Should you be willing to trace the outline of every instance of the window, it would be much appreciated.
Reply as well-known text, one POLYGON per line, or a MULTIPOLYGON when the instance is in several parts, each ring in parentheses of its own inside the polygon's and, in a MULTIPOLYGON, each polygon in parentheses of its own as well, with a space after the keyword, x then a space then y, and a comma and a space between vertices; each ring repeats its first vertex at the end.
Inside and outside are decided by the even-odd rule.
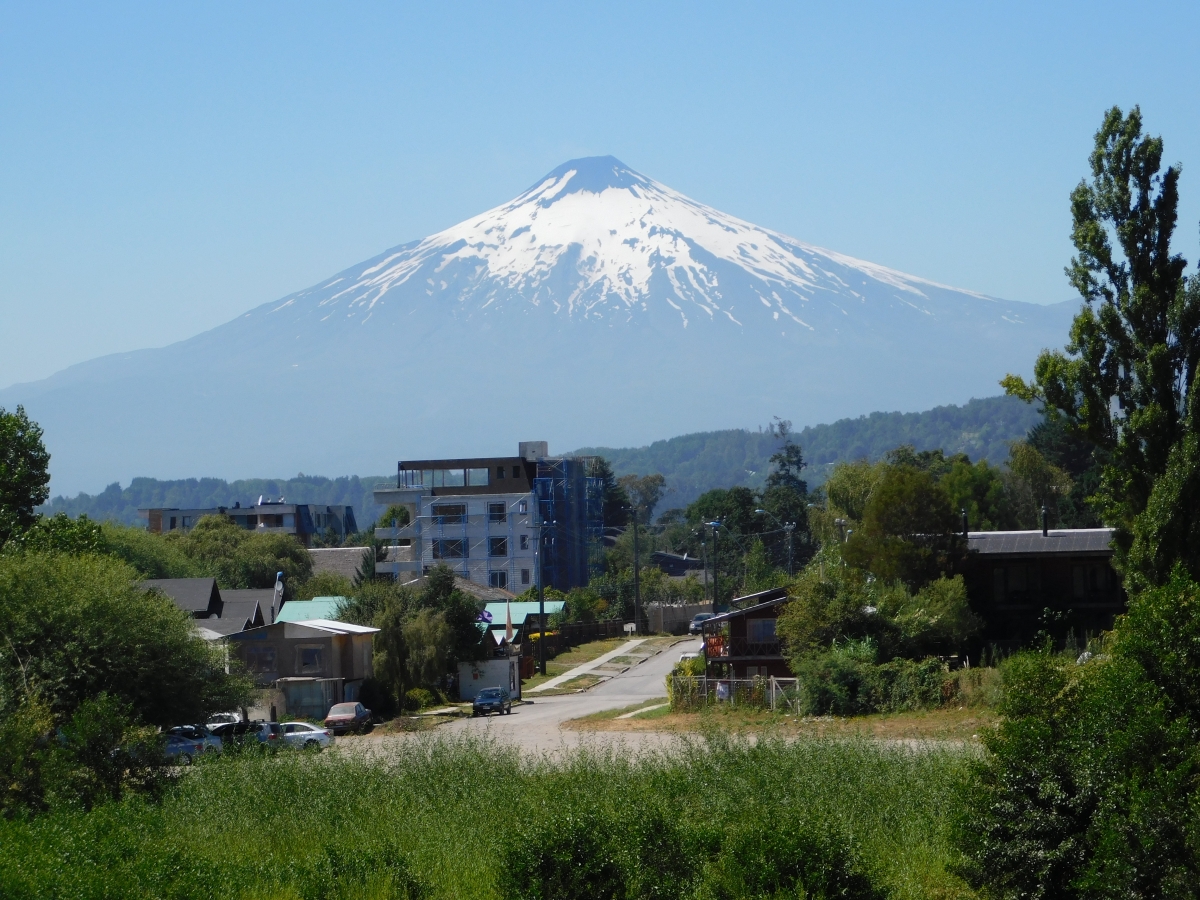
POLYGON ((520 550, 528 550, 528 534, 521 534, 519 539, 520 543, 520 550))
POLYGON ((489 573, 489 585, 494 588, 507 589, 508 585, 508 573, 505 571, 496 571, 489 573))
POLYGON ((769 643, 775 641, 776 618, 763 618, 747 620, 747 634, 749 643, 769 643))
POLYGON ((496 467, 496 476, 498 480, 504 479, 506 471, 505 466, 501 465, 496 467))
MULTIPOLYGON (((518 504, 518 514, 524 515, 528 513, 528 505, 526 500, 521 500, 518 504)), ((173 526, 174 520, 172 520, 172 528, 173 526)))
POLYGON ((466 541, 462 539, 445 539, 432 541, 433 559, 463 559, 468 558, 467 545, 466 541))
POLYGON ((301 645, 296 648, 296 671, 300 674, 322 674, 323 648, 318 645, 301 645))
POLYGON ((244 658, 247 669, 252 673, 274 673, 276 669, 276 648, 272 646, 251 646, 246 648, 244 658))
POLYGON ((488 514, 489 522, 496 523, 503 523, 507 521, 506 504, 502 502, 497 503, 488 503, 488 514))
POLYGON ((176 522, 177 524, 177 517, 170 517, 169 522, 169 530, 173 530, 177 527, 176 522))
POLYGON ((423 486, 435 488, 448 487, 460 487, 465 485, 465 469, 433 469, 431 470, 422 470, 421 479, 423 486))
POLYGON ((471 468, 467 470, 467 486, 487 486, 489 483, 489 468, 471 468))
POLYGON ((512 477, 515 479, 521 477, 521 466, 512 466, 512 477))
POLYGON ((443 504, 431 506, 431 514, 435 517, 440 518, 443 525, 460 524, 464 524, 466 520, 466 504, 443 504))
POLYGON ((521 569, 521 585, 530 585, 530 569, 521 569))
POLYGON ((489 557, 508 557, 508 542, 507 538, 501 537, 494 537, 489 539, 489 557))

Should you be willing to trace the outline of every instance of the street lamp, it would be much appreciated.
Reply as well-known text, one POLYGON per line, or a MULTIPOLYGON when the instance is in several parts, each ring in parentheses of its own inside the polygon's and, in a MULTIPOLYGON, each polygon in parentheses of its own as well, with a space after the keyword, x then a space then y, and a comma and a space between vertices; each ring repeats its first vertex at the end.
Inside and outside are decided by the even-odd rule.
POLYGON ((638 506, 631 506, 624 509, 633 515, 633 544, 634 566, 634 621, 635 633, 640 632, 641 611, 640 594, 640 559, 638 545, 638 506))
POLYGON ((788 541, 788 573, 790 579, 793 574, 793 532, 795 528, 795 523, 790 522, 785 524, 767 510, 763 509, 756 509, 755 513, 761 515, 765 515, 769 517, 787 533, 788 541))

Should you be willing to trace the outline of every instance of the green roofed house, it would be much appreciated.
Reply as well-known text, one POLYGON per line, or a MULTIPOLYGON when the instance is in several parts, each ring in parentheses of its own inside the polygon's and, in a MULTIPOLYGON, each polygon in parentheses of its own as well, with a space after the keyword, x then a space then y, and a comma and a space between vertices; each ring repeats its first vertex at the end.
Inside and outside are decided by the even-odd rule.
POLYGON ((337 621, 340 607, 347 602, 347 598, 339 596, 326 596, 304 601, 298 600, 291 600, 284 603, 276 617, 276 622, 298 622, 314 620, 326 620, 337 621))

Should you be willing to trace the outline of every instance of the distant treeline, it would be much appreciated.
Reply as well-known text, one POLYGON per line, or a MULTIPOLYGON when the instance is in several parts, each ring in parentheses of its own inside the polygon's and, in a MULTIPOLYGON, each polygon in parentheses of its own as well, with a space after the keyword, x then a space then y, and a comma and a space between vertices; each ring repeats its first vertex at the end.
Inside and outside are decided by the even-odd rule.
MULTIPOLYGON (((835 462, 865 458, 874 461, 901 444, 911 444, 918 450, 942 449, 947 455, 963 452, 974 461, 985 459, 998 466, 1007 458, 1009 442, 1023 438, 1041 419, 1040 409, 1008 396, 972 400, 962 406, 949 405, 918 413, 878 412, 864 416, 806 428, 791 436, 801 447, 809 466, 804 473, 811 487, 821 485, 835 462)), ((686 506, 707 490, 742 485, 760 489, 767 476, 769 456, 780 448, 782 440, 771 428, 752 431, 738 429, 690 434, 654 443, 646 447, 624 449, 597 447, 580 449, 579 454, 599 454, 609 460, 616 475, 662 473, 670 492, 663 499, 659 509, 686 506)))
POLYGON ((136 510, 149 507, 200 508, 228 507, 239 501, 244 506, 255 502, 260 495, 274 499, 283 496, 288 502, 327 505, 351 505, 360 528, 364 528, 381 514, 383 509, 374 503, 372 491, 377 482, 395 483, 395 476, 345 476, 332 479, 302 474, 290 479, 244 479, 231 482, 215 478, 168 480, 137 477, 124 489, 116 482, 97 495, 81 493, 72 498, 57 496, 39 510, 48 515, 64 512, 73 517, 83 513, 96 520, 113 520, 128 524, 145 523, 136 510))
MULTIPOLYGON (((903 443, 921 450, 942 449, 947 455, 963 451, 974 461, 985 459, 998 465, 1007 458, 1009 442, 1023 438, 1041 418, 1039 409, 1014 398, 1003 396, 973 400, 962 406, 949 405, 918 413, 873 413, 869 415, 806 428, 793 435, 810 467, 804 471, 811 488, 823 483, 830 468, 838 461, 864 458, 876 460, 903 443)), ((293 502, 352 506, 361 529, 384 511, 374 503, 372 491, 377 482, 394 483, 394 476, 353 476, 333 478, 299 475, 291 479, 246 479, 230 482, 214 478, 163 481, 136 477, 126 489, 115 483, 96 496, 82 493, 73 498, 57 497, 39 511, 46 513, 87 514, 90 518, 137 524, 139 507, 206 508, 253 502, 260 494, 293 502)), ((609 460, 616 475, 661 473, 669 490, 658 508, 685 507, 707 490, 742 485, 761 489, 769 468, 769 458, 783 443, 777 431, 733 429, 684 435, 639 448, 580 448, 575 454, 599 454, 609 460)))

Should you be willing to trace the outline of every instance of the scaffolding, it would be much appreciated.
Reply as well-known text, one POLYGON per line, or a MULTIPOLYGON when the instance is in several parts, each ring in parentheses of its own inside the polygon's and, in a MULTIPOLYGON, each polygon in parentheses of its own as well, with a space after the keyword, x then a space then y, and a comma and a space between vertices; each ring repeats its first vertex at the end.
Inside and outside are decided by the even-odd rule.
POLYGON ((543 458, 537 462, 537 472, 533 484, 540 524, 544 527, 542 568, 543 584, 565 592, 574 587, 586 585, 592 576, 603 569, 603 480, 594 476, 596 461, 594 457, 543 458))

